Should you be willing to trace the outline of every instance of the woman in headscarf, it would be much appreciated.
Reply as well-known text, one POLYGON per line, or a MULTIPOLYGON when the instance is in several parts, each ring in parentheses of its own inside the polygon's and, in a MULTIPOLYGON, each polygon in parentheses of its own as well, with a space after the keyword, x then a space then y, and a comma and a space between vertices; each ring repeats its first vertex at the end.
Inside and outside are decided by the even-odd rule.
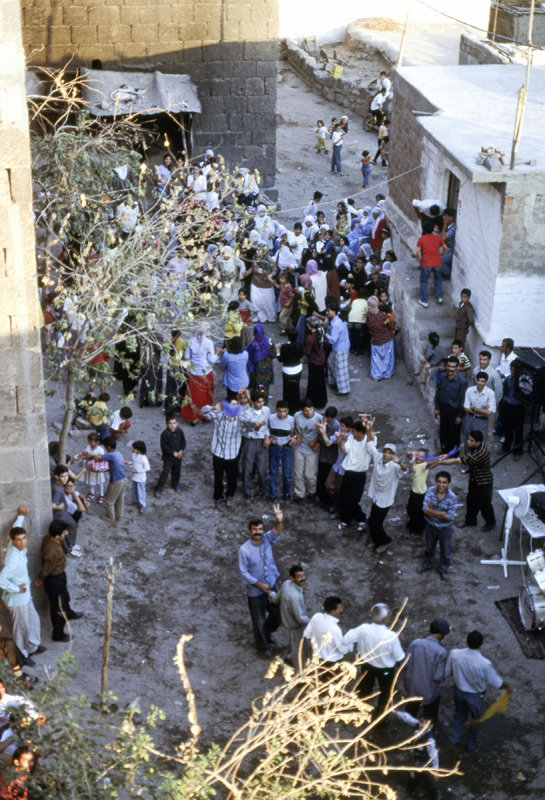
POLYGON ((204 325, 199 332, 190 339, 183 358, 191 362, 189 367, 186 399, 181 408, 180 416, 195 425, 202 419, 201 410, 203 406, 211 404, 213 399, 214 377, 211 366, 219 361, 219 356, 216 354, 212 340, 206 336, 207 330, 204 325))
POLYGON ((384 213, 380 207, 376 206, 372 211, 372 224, 370 245, 374 253, 379 258, 382 246, 382 237, 381 233, 382 229, 386 227, 386 223, 384 213))
POLYGON ((368 298, 367 305, 366 321, 371 341, 371 353, 370 376, 373 380, 377 381, 390 378, 394 372, 394 340, 396 324, 395 315, 393 311, 388 312, 380 310, 378 298, 374 295, 368 298))
POLYGON ((260 323, 271 322, 275 322, 277 318, 275 293, 269 277, 276 270, 276 266, 269 256, 267 248, 260 245, 250 268, 251 272, 250 300, 256 309, 257 317, 260 323))
POLYGON ((267 244, 269 251, 272 251, 274 247, 274 241, 276 234, 276 227, 274 222, 267 213, 266 205, 261 204, 257 206, 256 214, 254 220, 254 228, 259 234, 261 239, 267 244))
POLYGON ((274 382, 273 362, 276 355, 276 350, 265 334, 264 324, 258 323, 254 327, 254 337, 251 343, 245 348, 248 353, 248 372, 250 376, 250 389, 257 389, 262 392, 267 400, 270 385, 274 382))
POLYGON ((327 285, 326 298, 333 298, 338 301, 340 301, 340 286, 339 277, 333 256, 329 255, 324 258, 323 266, 325 270, 326 282, 327 285))
POLYGON ((310 315, 306 321, 307 330, 304 347, 304 352, 307 357, 308 367, 308 383, 305 395, 313 401, 314 407, 321 408, 327 404, 326 363, 327 356, 326 351, 326 339, 325 332, 318 318, 310 315))
POLYGON ((239 258, 230 246, 225 246, 221 249, 221 253, 216 260, 216 264, 220 271, 220 276, 222 284, 221 295, 223 302, 228 303, 237 298, 241 277, 245 270, 244 262, 239 258))
POLYGON ((305 274, 310 276, 312 287, 314 291, 316 305, 320 313, 324 313, 325 311, 327 288, 327 281, 325 273, 319 270, 317 260, 311 259, 306 263, 305 274))
POLYGON ((308 215, 304 218, 304 222, 302 230, 303 234, 306 238, 310 245, 318 233, 319 227, 316 223, 314 216, 308 215))
POLYGON ((349 260, 345 253, 339 253, 335 260, 335 265, 338 275, 339 280, 342 281, 346 280, 351 270, 349 260))
POLYGON ((302 365, 301 360, 303 353, 303 347, 297 342, 297 333, 294 327, 287 330, 288 342, 281 345, 277 350, 277 357, 282 365, 282 372, 283 384, 282 399, 289 404, 289 413, 292 415, 301 410, 300 384, 300 380, 302 372, 302 365))

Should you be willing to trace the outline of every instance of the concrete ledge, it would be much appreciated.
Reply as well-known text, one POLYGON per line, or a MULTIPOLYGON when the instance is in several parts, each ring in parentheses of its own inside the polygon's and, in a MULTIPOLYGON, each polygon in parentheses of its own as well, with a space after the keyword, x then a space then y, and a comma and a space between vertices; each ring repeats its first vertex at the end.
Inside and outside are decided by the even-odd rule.
POLYGON ((504 51, 507 49, 503 47, 496 47, 487 40, 475 38, 466 34, 462 34, 460 38, 459 55, 459 59, 458 63, 461 65, 484 64, 506 64, 513 63, 514 60, 510 54, 504 51))
POLYGON ((398 58, 398 48, 382 38, 379 31, 374 31, 370 29, 362 29, 357 21, 347 26, 346 37, 346 45, 352 49, 359 50, 371 51, 380 55, 390 67, 396 63, 398 58))

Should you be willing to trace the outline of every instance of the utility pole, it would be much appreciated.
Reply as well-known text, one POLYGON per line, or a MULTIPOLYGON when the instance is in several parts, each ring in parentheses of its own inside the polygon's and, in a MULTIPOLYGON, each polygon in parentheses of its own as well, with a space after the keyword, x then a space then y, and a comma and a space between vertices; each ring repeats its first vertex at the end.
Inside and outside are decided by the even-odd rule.
POLYGON ((528 88, 531 68, 533 60, 533 26, 535 6, 535 0, 531 0, 530 14, 528 36, 528 48, 525 79, 524 83, 519 91, 516 113, 510 163, 510 169, 513 170, 515 166, 516 157, 521 137, 522 127, 526 106, 528 88))
POLYGON ((405 44, 409 21, 411 9, 412 9, 412 0, 409 0, 401 39, 396 66, 396 71, 402 66, 403 56, 405 44))

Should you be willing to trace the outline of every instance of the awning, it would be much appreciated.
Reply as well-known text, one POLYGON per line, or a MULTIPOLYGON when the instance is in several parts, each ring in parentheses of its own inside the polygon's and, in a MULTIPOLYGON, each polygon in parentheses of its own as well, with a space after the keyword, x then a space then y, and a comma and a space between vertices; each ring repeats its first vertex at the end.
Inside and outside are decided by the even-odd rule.
POLYGON ((201 105, 196 88, 188 75, 178 74, 164 74, 158 71, 153 72, 130 72, 82 69, 83 82, 82 95, 91 113, 97 116, 115 116, 131 114, 152 115, 164 111, 172 113, 189 112, 201 113, 201 105))

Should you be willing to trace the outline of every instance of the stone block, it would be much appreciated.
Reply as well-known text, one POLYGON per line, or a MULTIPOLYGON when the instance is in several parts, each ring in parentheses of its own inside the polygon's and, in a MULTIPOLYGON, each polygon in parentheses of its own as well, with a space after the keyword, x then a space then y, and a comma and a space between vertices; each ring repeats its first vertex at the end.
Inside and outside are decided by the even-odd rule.
POLYGON ((134 43, 131 41, 119 41, 114 43, 114 56, 116 61, 120 59, 141 59, 145 57, 145 54, 142 43, 134 43))
POLYGON ((22 19, 23 25, 28 26, 38 26, 44 24, 44 13, 45 13, 43 8, 35 8, 32 7, 28 8, 22 8, 22 19))
POLYGON ((256 63, 248 61, 241 61, 233 65, 234 67, 233 75, 238 78, 248 78, 256 76, 256 63))
POLYGON ((188 40, 195 41, 201 41, 206 35, 206 24, 197 22, 187 22, 179 25, 179 38, 184 42, 188 40))
POLYGON ((206 71, 206 77, 211 78, 227 78, 233 76, 233 65, 231 62, 213 61, 205 61, 206 71))
POLYGON ((217 42, 220 38, 222 34, 222 29, 221 18, 215 19, 207 19, 205 23, 206 40, 213 42, 217 42))
POLYGON ((47 27, 44 25, 25 25, 22 30, 24 44, 33 44, 34 46, 38 46, 46 41, 47 31, 47 27))
POLYGON ((239 114, 230 113, 228 116, 228 130, 233 132, 234 131, 243 131, 245 127, 245 115, 239 114))
POLYGON ((210 94, 213 96, 220 95, 224 96, 230 94, 230 88, 232 81, 229 79, 222 79, 219 78, 215 79, 210 79, 210 94))
POLYGON ((221 113, 216 113, 212 114, 207 114, 206 119, 206 124, 208 129, 215 132, 220 131, 220 132, 228 129, 228 119, 227 114, 221 113))
POLYGON ((116 23, 111 25, 106 24, 97 26, 97 38, 99 43, 120 42, 122 43, 131 40, 131 26, 127 24, 116 23))
POLYGON ((266 95, 270 95, 276 97, 277 91, 277 81, 276 77, 267 77, 264 79, 265 93, 266 95))
POLYGON ((206 96, 207 97, 200 96, 202 108, 202 115, 205 116, 209 114, 222 113, 231 109, 226 108, 226 99, 221 96, 212 96, 214 97, 206 96))
POLYGON ((114 62, 115 54, 115 48, 113 43, 101 43, 100 45, 88 44, 81 45, 77 49, 77 56, 80 61, 88 67, 94 59, 98 58, 102 60, 104 65, 114 62))
POLYGON ((74 26, 76 25, 70 27, 71 35, 71 40, 73 44, 79 47, 81 45, 96 43, 98 41, 97 32, 97 25, 74 26))
POLYGON ((179 26, 175 23, 170 22, 163 24, 159 24, 159 38, 162 47, 163 42, 176 43, 179 48, 180 48, 184 45, 179 38, 179 26))
POLYGON ((223 35, 227 43, 240 41, 241 37, 240 27, 240 23, 237 21, 231 21, 225 20, 223 26, 223 35))
POLYGON ((157 23, 161 26, 170 22, 174 21, 177 25, 178 21, 172 19, 171 11, 171 7, 163 3, 158 4, 153 4, 149 6, 145 6, 135 9, 136 22, 140 24, 152 24, 157 23))
POLYGON ((109 5, 103 5, 93 6, 88 9, 88 21, 90 25, 97 24, 112 24, 119 23, 120 19, 120 14, 118 6, 114 3, 109 5))
POLYGON ((63 24, 67 26, 76 25, 86 25, 88 21, 88 8, 71 5, 63 8, 63 24))
POLYGON ((185 38, 181 39, 183 43, 183 61, 192 62, 198 62, 203 61, 203 50, 200 41, 190 41, 185 38))
POLYGON ((263 61, 271 60, 276 62, 278 57, 278 42, 266 42, 246 41, 244 44, 244 60, 263 61))
MULTIPOLYGON (((171 20, 179 24, 186 24, 195 21, 195 18, 201 18, 201 4, 177 2, 172 4, 171 9, 171 20)), ((210 4, 203 4, 203 8, 207 8, 210 4)))
POLYGON ((48 26, 48 41, 55 45, 63 45, 71 43, 71 28, 60 24, 60 26, 48 26))
POLYGON ((254 62, 256 67, 256 75, 259 77, 274 77, 275 82, 277 78, 278 66, 276 61, 257 61, 259 62, 254 62))
POLYGON ((234 96, 246 96, 246 81, 251 79, 240 79, 235 77, 231 79, 230 86, 230 94, 234 96))
POLYGON ((154 23, 155 24, 135 24, 131 26, 131 38, 134 43, 150 43, 158 41, 158 24, 154 23))
POLYGON ((68 44, 66 45, 49 45, 46 52, 47 56, 42 63, 49 65, 65 65, 73 55, 77 53, 77 45, 73 44, 68 44))
POLYGON ((12 202, 17 203, 32 203, 32 190, 27 168, 24 165, 10 169, 10 186, 12 202))
POLYGON ((276 132, 272 121, 270 125, 264 128, 253 128, 251 132, 251 138, 252 144, 276 144, 276 132))
POLYGON ((245 82, 245 92, 246 96, 262 96, 265 90, 265 86, 264 79, 255 77, 257 78, 247 78, 245 82))
POLYGON ((247 110, 252 113, 264 114, 265 113, 274 113, 274 104, 269 97, 263 96, 253 96, 248 98, 247 103, 247 110))

